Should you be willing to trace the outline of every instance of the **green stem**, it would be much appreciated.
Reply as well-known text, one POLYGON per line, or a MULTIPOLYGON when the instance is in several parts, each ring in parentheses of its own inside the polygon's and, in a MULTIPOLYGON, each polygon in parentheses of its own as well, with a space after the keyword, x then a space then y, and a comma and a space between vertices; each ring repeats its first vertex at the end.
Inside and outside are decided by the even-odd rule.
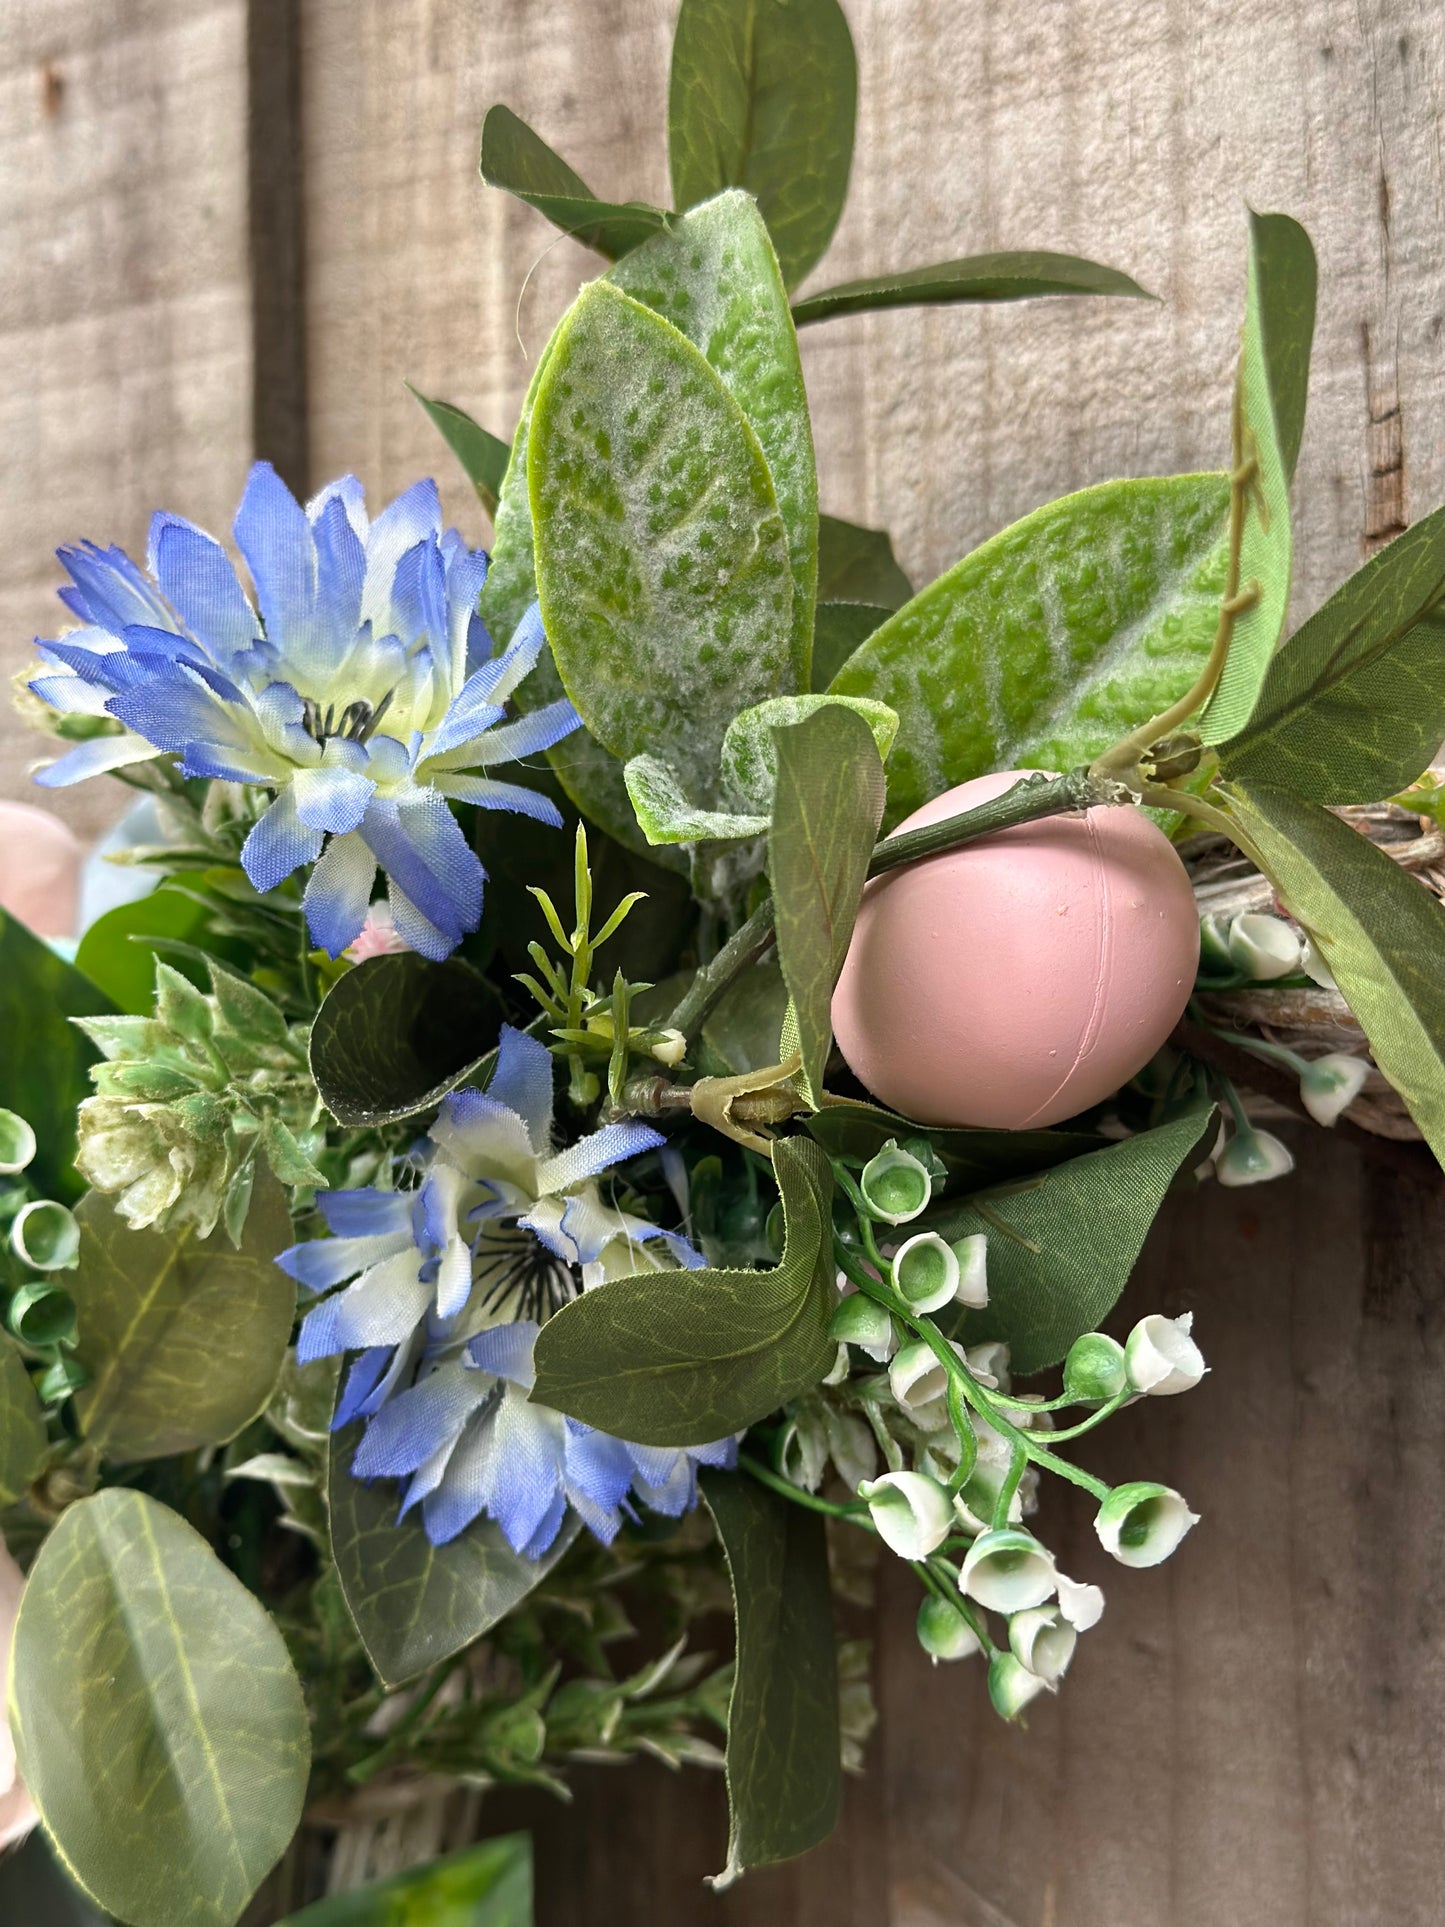
POLYGON ((737 1466, 758 1482, 791 1502, 818 1513, 876 1532, 865 1503, 857 1502, 847 1505, 823 1499, 796 1486, 746 1454, 739 1453, 737 1466))
POLYGON ((1020 1446, 1015 1446, 1012 1454, 1008 1473, 1001 1485, 997 1494, 991 1524, 996 1531, 1007 1527, 1012 1504, 1027 1465, 1027 1454, 1020 1446))
POLYGON ((889 836, 875 846, 867 871, 873 877, 903 864, 924 859, 989 834, 1055 814, 1083 810, 1093 807, 1133 803, 1132 793, 1119 781, 1095 776, 1088 768, 1080 767, 1058 776, 1027 775, 1001 795, 966 811, 915 830, 889 836))

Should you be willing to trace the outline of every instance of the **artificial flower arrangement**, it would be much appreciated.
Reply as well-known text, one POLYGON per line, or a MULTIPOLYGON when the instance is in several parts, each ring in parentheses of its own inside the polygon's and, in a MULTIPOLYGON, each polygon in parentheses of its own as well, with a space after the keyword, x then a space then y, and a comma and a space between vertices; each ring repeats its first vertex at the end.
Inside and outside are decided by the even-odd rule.
POLYGON ((1254 1063, 1328 1125, 1374 1081, 1445 1149, 1445 914, 1407 858, 1440 796, 1421 779, 1445 730, 1445 510, 1400 535, 1285 641, 1292 471, 1302 429, 1316 281, 1309 239, 1284 215, 1251 218, 1244 334, 1225 472, 1105 483, 1042 507, 914 594, 882 534, 821 516, 795 328, 870 307, 1141 291, 1113 269, 1039 252, 956 260, 789 299, 827 245, 847 188, 856 76, 836 1, 682 0, 668 128, 677 211, 602 202, 505 107, 486 117, 481 171, 608 259, 555 327, 509 446, 444 402, 424 400, 496 524, 490 557, 443 524, 435 486, 420 482, 374 516, 349 476, 302 505, 264 462, 251 471, 232 530, 241 561, 180 516, 156 516, 145 563, 87 544, 62 552, 73 628, 42 644, 22 700, 60 742, 42 785, 112 772, 143 795, 156 889, 91 926, 72 964, 9 919, 0 936, 7 1018, 0 1138, 8 1275, 0 1364, 0 1489, 8 1547, 26 1569, 9 1680, 10 1801, 31 1801, 77 1882, 135 1927, 235 1921, 312 1805, 369 1785, 558 1783, 569 1760, 632 1755, 726 1766, 732 1820, 723 1881, 821 1841, 870 1721, 858 1650, 834 1626, 866 1548, 908 1561, 918 1581, 918 1639, 936 1661, 969 1660, 1005 1720, 1055 1690, 1105 1599, 1047 1549, 1056 1506, 1089 1506, 1103 1552, 1127 1569, 1166 1560, 1196 1521, 1185 1496, 1145 1478, 1111 1489, 1087 1469, 1087 1435, 1133 1399, 1188 1391, 1206 1369, 1186 1315, 1102 1331, 1166 1192, 1202 1173, 1247 1184, 1289 1168, 1228 1070, 1254 1063), (1279 1043, 1268 995, 1342 997, 1374 1056, 1279 1043), (1203 917, 1184 858, 1252 881, 1235 914, 1203 917), (735 1658, 709 1658, 694 1625, 732 1604, 735 1658), (1394 799, 1383 846, 1339 810, 1394 799))

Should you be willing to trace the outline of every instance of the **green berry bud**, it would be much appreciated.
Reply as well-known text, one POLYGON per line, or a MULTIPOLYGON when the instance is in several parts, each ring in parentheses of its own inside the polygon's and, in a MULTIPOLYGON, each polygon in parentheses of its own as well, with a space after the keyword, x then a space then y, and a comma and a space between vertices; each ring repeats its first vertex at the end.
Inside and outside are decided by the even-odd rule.
POLYGON ((932 1180, 929 1168, 918 1158, 890 1140, 865 1166, 860 1177, 860 1189, 870 1215, 875 1219, 893 1226, 915 1219, 926 1207, 932 1197, 932 1180))
POLYGON ((1082 1401, 1104 1401, 1114 1397, 1126 1387, 1125 1349, 1114 1339, 1102 1333, 1092 1332, 1081 1335, 1070 1348, 1065 1361, 1063 1374, 1064 1390, 1070 1398, 1082 1401))
POLYGON ((935 1660, 953 1661, 970 1657, 982 1650, 978 1637, 962 1613, 946 1600, 933 1593, 927 1593, 921 1602, 917 1618, 917 1635, 920 1645, 935 1660))

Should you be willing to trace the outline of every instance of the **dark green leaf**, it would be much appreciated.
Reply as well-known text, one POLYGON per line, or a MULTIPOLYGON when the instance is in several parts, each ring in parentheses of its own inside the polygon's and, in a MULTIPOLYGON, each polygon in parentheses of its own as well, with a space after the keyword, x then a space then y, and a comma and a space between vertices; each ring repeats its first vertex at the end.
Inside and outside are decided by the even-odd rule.
POLYGON ((811 673, 814 691, 826 691, 861 645, 888 619, 890 611, 885 608, 861 603, 839 602, 821 602, 816 606, 811 673))
POLYGON ((883 766, 874 737, 862 716, 840 705, 828 704, 800 723, 777 730, 777 779, 769 844, 769 870, 775 907, 777 948, 796 1023, 804 1092, 816 1106, 831 1042, 830 1012, 833 989, 845 958, 882 813, 885 791, 883 766))
POLYGON ((926 1135, 949 1172, 949 1190, 971 1189, 1036 1172, 1100 1148, 1100 1139, 1092 1133, 1061 1131, 952 1130, 919 1125, 873 1105, 833 1099, 805 1122, 808 1130, 830 1155, 867 1161, 890 1139, 901 1141, 911 1136, 926 1135))
POLYGON ((702 1025, 703 1040, 732 1075, 777 1066, 781 1058, 781 1036, 789 998, 775 954, 770 955, 737 978, 702 1025))
POLYGON ((1393 541, 1354 574, 1272 659, 1247 726, 1219 748, 1221 764, 1232 779, 1278 787, 1323 804, 1377 801, 1415 781, 1445 739, 1445 509, 1439 509, 1393 541))
POLYGON ((635 299, 674 325, 703 355, 733 395, 757 437, 767 461, 787 536, 792 577, 793 665, 798 688, 807 688, 818 561, 817 483, 808 407, 796 338, 776 257, 756 205, 746 194, 727 192, 678 219, 672 231, 654 238, 626 258, 608 277, 635 299))
POLYGON ((444 438, 466 473, 489 516, 495 516, 502 482, 510 455, 509 444, 489 432, 458 407, 441 400, 428 398, 408 382, 407 386, 444 438))
POLYGON ((231 1439, 264 1408, 281 1371, 295 1315, 295 1287, 273 1260, 294 1240, 290 1215, 280 1185, 260 1171, 238 1251, 221 1228, 201 1241, 188 1228, 173 1232, 132 1229, 99 1193, 89 1193, 75 1209, 82 1235, 78 1267, 65 1278, 79 1316, 78 1355, 93 1377, 75 1401, 86 1440, 117 1461, 158 1458, 231 1439))
POLYGON ((668 224, 668 213, 641 202, 618 204, 600 201, 565 161, 522 120, 503 105, 494 105, 484 118, 479 168, 484 184, 506 190, 538 210, 564 232, 613 260, 668 224))
POLYGON ((45 1422, 34 1385, 19 1354, 6 1338, 0 1335, 0 1507, 11 1504, 22 1495, 38 1471, 46 1449, 47 1439, 45 1422))
POLYGON ((793 305, 794 320, 799 326, 840 315, 922 304, 1004 302, 1043 296, 1093 295, 1152 298, 1125 273, 1083 258, 1046 251, 1010 251, 957 259, 894 273, 861 279, 818 292, 793 305))
MULTIPOLYGON (((118 1010, 131 1015, 150 1016, 155 1006, 156 941, 204 945, 222 956, 236 947, 205 937, 209 920, 205 904, 189 893, 163 886, 136 902, 120 905, 98 918, 84 934, 76 954, 76 968, 102 989, 118 1010)), ((209 989, 208 979, 197 964, 182 956, 174 965, 201 988, 209 989)))
POLYGON ((827 1331, 836 1296, 830 1229, 831 1175, 821 1150, 805 1138, 786 1138, 775 1146, 775 1171, 787 1225, 783 1259, 773 1271, 663 1270, 609 1282, 572 1301, 543 1326, 535 1351, 537 1377, 533 1400, 636 1443, 675 1447, 708 1443, 749 1426, 819 1381, 835 1354, 827 1331))
POLYGON ((669 96, 669 152, 674 198, 679 209, 689 208, 730 186, 746 188, 761 206, 789 287, 795 286, 819 259, 831 238, 844 204, 853 149, 857 86, 856 60, 846 19, 836 0, 682 0, 674 37, 669 96))
POLYGON ((826 515, 819 515, 819 551, 817 592, 819 601, 872 604, 894 612, 913 597, 912 584, 896 560, 889 534, 826 515))
POLYGON ((1087 761, 1188 690, 1207 660, 1225 576, 1228 488, 1223 476, 1199 475, 1105 483, 1047 505, 983 544, 919 594, 869 638, 835 678, 834 692, 880 699, 898 712, 902 727, 888 767, 887 827, 945 790, 989 770, 1028 767, 1063 770, 1087 761))
POLYGON ((343 1594, 373 1668, 385 1686, 395 1687, 447 1659, 488 1632, 546 1576, 576 1536, 577 1522, 569 1520, 546 1555, 533 1562, 512 1551, 496 1525, 483 1519, 443 1546, 432 1545, 416 1512, 399 1519, 402 1488, 395 1480, 360 1481, 348 1470, 364 1429, 359 1421, 332 1435, 328 1468, 328 1506, 332 1553, 343 1594))
POLYGON ((69 1018, 113 1014, 115 1008, 104 992, 13 917, 0 910, 0 1107, 16 1112, 32 1126, 38 1151, 26 1174, 39 1194, 70 1203, 85 1188, 74 1169, 77 1106, 92 1090, 87 1070, 100 1054, 69 1018))
POLYGON ((337 1894, 288 1917, 279 1927, 533 1927, 531 1837, 519 1832, 492 1839, 350 1893, 337 1894))
POLYGON ((777 1496, 744 1474, 707 1470, 701 1476, 702 1489, 726 1552, 735 1606, 738 1652, 728 1719, 726 1767, 731 1812, 727 1867, 713 1884, 725 1887, 748 1869, 792 1858, 824 1841, 836 1823, 840 1798, 840 1750, 836 1646, 823 1518, 777 1496))
POLYGON ((1253 785, 1233 788, 1231 806, 1261 868, 1268 874, 1286 908, 1310 933, 1367 1036, 1377 1066, 1400 1093, 1436 1157, 1445 1165, 1445 936, 1445 911, 1435 896, 1344 821, 1318 805, 1281 791, 1253 785))
POLYGON ((310 1066, 322 1099, 339 1123, 349 1126, 370 1126, 399 1121, 430 1109, 468 1077, 495 1044, 499 1014, 494 994, 472 968, 455 958, 434 964, 411 952, 369 959, 338 980, 322 1004, 310 1036, 310 1066))
POLYGON ((1237 390, 1246 459, 1258 464, 1248 489, 1240 553, 1240 585, 1258 584, 1258 597, 1237 615, 1223 677, 1203 717, 1202 732, 1208 742, 1219 743, 1245 727, 1285 625, 1292 565, 1288 491, 1303 427, 1315 306, 1316 269, 1313 249, 1305 230, 1287 215, 1251 215, 1246 315, 1237 390))
POLYGON ((145 1927, 231 1927, 298 1825, 308 1782, 310 1747, 305 1705, 281 1636, 265 1610, 190 1527, 168 1509, 137 1491, 111 1487, 68 1508, 43 1546, 25 1587, 15 1637, 9 1711, 20 1771, 69 1873, 102 1909, 145 1927))
POLYGON ((722 737, 736 710, 786 691, 791 682, 791 580, 785 534, 764 454, 731 392, 689 340, 650 310, 602 280, 583 290, 554 342, 535 401, 529 436, 528 467, 540 602, 554 660, 569 695, 595 738, 618 758, 652 751, 677 770, 689 794, 707 806, 716 794, 722 737))
POLYGON ((951 1240, 979 1232, 987 1233, 989 1303, 986 1311, 967 1313, 968 1340, 999 1336, 1010 1344, 1012 1370, 1025 1376, 1061 1361, 1076 1337, 1099 1326, 1121 1293, 1168 1187, 1210 1122, 1212 1111, 1203 1108, 1155 1129, 1070 1159, 1017 1189, 989 1197, 986 1215, 966 1199, 928 1216, 927 1226, 951 1240), (1000 1221, 1018 1235, 1014 1238, 998 1228, 1000 1221))

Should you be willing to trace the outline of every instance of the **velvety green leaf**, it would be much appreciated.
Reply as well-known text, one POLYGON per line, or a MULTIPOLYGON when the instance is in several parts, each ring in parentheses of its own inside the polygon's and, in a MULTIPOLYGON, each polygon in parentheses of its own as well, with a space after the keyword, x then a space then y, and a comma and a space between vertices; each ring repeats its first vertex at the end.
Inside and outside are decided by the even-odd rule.
POLYGON ((116 1461, 164 1457, 231 1439, 265 1408, 280 1373, 295 1316, 295 1286, 273 1261, 294 1239, 289 1209, 278 1183, 259 1170, 239 1251, 221 1228, 199 1241, 189 1228, 172 1232, 132 1229, 99 1193, 89 1193, 75 1209, 81 1232, 80 1261, 65 1283, 76 1303, 79 1322, 78 1356, 93 1376, 74 1401, 86 1439, 116 1461))
MULTIPOLYGON (((163 886, 138 901, 120 905, 99 917, 84 934, 76 953, 76 968, 97 985, 122 1013, 150 1016, 155 1006, 156 941, 201 944, 209 922, 206 907, 191 894, 163 886)), ((210 985, 198 966, 188 958, 178 958, 174 966, 204 989, 210 985)), ((208 950, 217 947, 207 940, 208 950)))
POLYGON ((856 59, 846 19, 836 0, 682 0, 675 31, 669 93, 669 155, 676 206, 686 209, 730 186, 744 187, 758 199, 789 287, 795 286, 819 259, 832 237, 846 197, 853 146, 857 87, 856 59))
POLYGON ((434 964, 411 952, 368 959, 338 980, 321 1005, 310 1038, 310 1066, 321 1097, 337 1121, 348 1126, 369 1126, 399 1121, 432 1108, 471 1074, 496 1041, 499 1013, 494 993, 470 966, 455 958, 434 964))
POLYGON ((830 1009, 833 990, 847 951, 884 804, 884 772, 876 741, 863 717, 836 704, 826 704, 803 722, 777 730, 777 780, 769 845, 769 869, 775 906, 778 955, 791 999, 802 1058, 801 1083, 811 1102, 817 1103, 831 1041, 830 1009))
POLYGON ((332 1435, 328 1465, 328 1506, 332 1553, 343 1594, 374 1670, 385 1685, 395 1687, 451 1657, 490 1630, 546 1576, 576 1536, 577 1522, 570 1517, 547 1554, 533 1562, 514 1552, 493 1522, 480 1520, 444 1546, 432 1546, 417 1512, 398 1518, 403 1488, 394 1480, 360 1481, 348 1471, 364 1428, 359 1421, 332 1435))
POLYGON ((1201 730, 1207 742, 1223 742, 1245 726, 1280 638, 1286 618, 1292 563, 1288 492, 1303 427, 1315 306, 1316 270, 1313 248, 1303 228, 1288 216, 1251 214, 1247 303, 1236 399, 1242 422, 1245 458, 1257 461, 1257 472, 1247 492, 1240 556, 1240 585, 1258 584, 1258 598, 1236 616, 1227 662, 1219 685, 1203 716, 1201 730))
POLYGON ((518 1833, 494 1838, 352 1892, 334 1895, 288 1917, 279 1927, 533 1927, 532 1845, 528 1834, 518 1833))
POLYGON ((811 674, 814 691, 826 691, 856 651, 889 617, 890 609, 867 604, 843 602, 821 602, 816 605, 811 674))
POLYGON ((766 459, 734 397, 691 342, 662 318, 602 280, 583 290, 554 342, 534 405, 529 435, 528 469, 541 610, 561 681, 594 737, 617 757, 653 753, 676 769, 689 794, 707 806, 715 799, 722 737, 735 711, 789 688, 792 590, 785 535, 766 459))
POLYGON ((281 1636, 265 1609, 220 1562, 202 1538, 170 1510, 137 1491, 113 1487, 69 1506, 42 1547, 25 1588, 16 1629, 9 1716, 21 1772, 63 1862, 81 1887, 102 1909, 143 1927, 231 1927, 299 1823, 308 1781, 311 1745, 305 1705, 281 1636))
POLYGON ((608 1282, 569 1303, 543 1326, 536 1344, 534 1401, 641 1444, 675 1447, 706 1443, 743 1429, 818 1382, 835 1353, 827 1331, 836 1296, 830 1232, 831 1175, 822 1152, 805 1138, 784 1138, 775 1146, 775 1172, 787 1225, 783 1258, 774 1270, 664 1270, 608 1282))
POLYGON ((1095 295, 1152 298, 1125 273, 1083 258, 1047 251, 1009 251, 962 258, 845 283, 807 297, 793 305, 794 320, 799 326, 841 315, 873 310, 926 304, 1004 302, 1043 296, 1095 295))
POLYGON ((966 1313, 968 1340, 1002 1337, 1010 1344, 1012 1370, 1025 1375, 1060 1362, 1077 1336, 1098 1328, 1121 1293, 1169 1185, 1212 1121, 1212 1109, 1202 1108, 1165 1125, 1071 1159, 1034 1178, 1027 1186, 989 1198, 987 1216, 966 1199, 927 1216, 927 1226, 951 1240, 979 1232, 987 1233, 989 1303, 986 1311, 966 1313), (1000 1220, 1018 1234, 1017 1240, 997 1228, 1000 1220))
POLYGON ((114 1006, 102 990, 13 917, 0 910, 0 1105, 21 1115, 36 1133, 37 1153, 26 1173, 38 1194, 71 1203, 85 1188, 74 1168, 77 1106, 92 1090, 87 1070, 100 1054, 70 1018, 114 1014, 114 1006))
POLYGON ((675 771, 655 757, 644 755, 632 758, 623 768, 627 789, 639 825, 650 844, 689 844, 707 840, 736 840, 760 835, 768 829, 768 815, 717 811, 699 807, 689 800, 675 771))
POLYGON ((732 190, 678 218, 674 229, 649 241, 618 264, 608 277, 635 299, 670 322, 698 348, 735 398, 762 446, 787 535, 792 578, 793 664, 798 687, 808 686, 818 555, 817 483, 810 420, 796 337, 776 256, 756 204, 744 193, 732 190))
POLYGON ((1401 1095, 1438 1160, 1445 1164, 1445 953, 1445 911, 1435 896, 1349 825, 1317 804, 1278 790, 1252 785, 1231 788, 1231 809, 1285 907, 1308 930, 1367 1036, 1376 1064, 1401 1095))
POLYGON ((714 1884, 723 1887, 751 1868, 793 1858, 825 1840, 836 1823, 840 1800, 840 1748, 836 1643, 823 1518, 783 1499, 744 1474, 706 1470, 700 1483, 727 1556, 736 1618, 736 1665, 729 1709, 726 1764, 730 1811, 728 1864, 714 1884))
POLYGON ((642 202, 608 203, 598 199, 575 172, 535 131, 502 104, 489 109, 483 124, 480 160, 481 178, 486 185, 504 189, 528 203, 566 233, 612 260, 668 224, 669 214, 642 202))
POLYGON ((411 384, 406 384, 441 434, 461 464, 488 515, 495 516, 502 482, 510 455, 510 445, 482 427, 461 409, 447 402, 425 396, 411 384))
POLYGON ((1054 1130, 1024 1131, 949 1129, 919 1125, 874 1105, 830 1098, 821 1110, 806 1119, 806 1128, 830 1155, 867 1161, 890 1139, 901 1141, 913 1136, 926 1136, 949 1172, 948 1190, 971 1189, 1040 1171, 1100 1148, 1101 1140, 1093 1133, 1054 1130))
POLYGON ((1228 490, 1223 476, 1202 475, 1109 482, 1049 504, 992 538, 926 588, 868 639, 834 679, 833 693, 875 697, 898 711, 902 727, 888 769, 887 827, 952 786, 991 770, 1030 766, 1062 771, 1090 759, 1188 690, 1207 660, 1225 575, 1228 490))
POLYGON ((1445 509, 1439 509, 1397 538, 1356 572, 1272 659, 1247 726, 1218 749, 1225 773, 1244 782, 1284 788, 1318 803, 1333 804, 1379 800, 1404 788, 1426 768, 1445 736, 1445 509))
POLYGON ((817 596, 820 601, 872 604, 891 611, 901 608, 913 595, 912 585, 896 560, 888 533, 820 514, 817 596))
MULTIPOLYGON (((731 792, 771 811, 774 801, 779 763, 778 733, 808 721, 821 712, 847 712, 857 717, 871 734, 880 761, 888 757, 898 732, 898 716, 885 704, 871 699, 846 697, 827 692, 777 697, 739 712, 727 729, 722 749, 722 775, 731 792)), ((858 731, 830 723, 827 731, 838 741, 861 742, 858 731)))
POLYGON ((22 1495, 38 1471, 46 1449, 47 1437, 45 1422, 35 1387, 19 1353, 4 1336, 0 1336, 0 1507, 11 1504, 22 1495))

